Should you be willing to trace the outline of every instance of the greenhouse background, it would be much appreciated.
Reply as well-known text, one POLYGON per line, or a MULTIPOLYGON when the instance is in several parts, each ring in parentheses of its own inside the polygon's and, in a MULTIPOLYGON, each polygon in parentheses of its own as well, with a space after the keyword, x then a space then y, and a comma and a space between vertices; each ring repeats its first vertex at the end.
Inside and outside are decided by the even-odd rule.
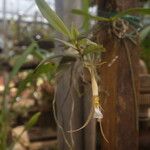
POLYGON ((0 0, 0 150, 150 150, 150 0, 0 0))
MULTIPOLYGON (((37 12, 38 17, 39 16, 41 16, 39 11, 36 5, 34 0, 7 0, 3 1, 5 0, 0 0, 0 18, 2 19, 5 14, 6 16, 6 18, 9 19, 17 19, 19 15, 23 16, 23 17, 26 21, 30 21, 33 20, 34 17, 37 12)), ((54 9, 55 8, 55 4, 54 0, 47 0, 48 4, 54 9)))

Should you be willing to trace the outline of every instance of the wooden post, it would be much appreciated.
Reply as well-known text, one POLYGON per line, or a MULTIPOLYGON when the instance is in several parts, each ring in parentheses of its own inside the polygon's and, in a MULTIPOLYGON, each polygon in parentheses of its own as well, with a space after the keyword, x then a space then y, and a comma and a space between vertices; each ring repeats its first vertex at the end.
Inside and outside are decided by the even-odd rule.
MULTIPOLYGON (((126 39, 125 38, 125 42, 128 48, 130 54, 131 61, 131 65, 129 61, 127 49, 126 50, 124 43, 124 39, 117 38, 111 31, 109 22, 108 24, 101 24, 98 35, 99 42, 103 44, 106 49, 106 51, 102 57, 102 62, 108 62, 100 68, 100 69, 103 86, 104 90, 108 93, 107 101, 106 99, 103 103, 104 115, 104 119, 102 120, 102 124, 105 135, 109 142, 109 143, 102 139, 102 150, 138 150, 138 125, 137 102, 134 94, 139 94, 138 81, 139 83, 138 75, 139 57, 138 52, 139 54, 138 41, 137 45, 133 44, 130 40, 126 39), (114 63, 108 68, 108 63, 111 63, 116 56, 118 57, 114 63)), ((134 7, 136 1, 132 0, 108 0, 106 1, 99 1, 99 7, 102 12, 109 11, 120 11, 126 9, 130 7, 134 7)))
MULTIPOLYGON (((66 131, 80 128, 87 120, 88 117, 90 113, 91 107, 91 86, 90 82, 84 82, 81 78, 80 74, 76 71, 74 73, 72 72, 73 66, 76 64, 72 63, 70 65, 68 64, 67 66, 63 67, 63 72, 62 74, 58 76, 57 83, 56 94, 55 96, 57 109, 57 113, 59 124, 63 127, 64 133, 65 136, 69 143, 74 148, 71 150, 95 150, 95 121, 96 120, 92 119, 87 126, 83 129, 79 131, 72 134, 72 135, 66 131), (74 111, 72 111, 73 105, 73 101, 74 103, 74 111)), ((58 144, 59 150, 70 150, 65 141, 64 138, 62 130, 58 127, 58 144)), ((80 64, 78 64, 79 66, 77 67, 81 68, 80 64)))
MULTIPOLYGON (((70 80, 71 76, 71 69, 73 64, 72 64, 66 68, 63 72, 64 72, 58 79, 56 95, 58 120, 61 126, 63 127, 65 135, 70 144, 74 142, 73 150, 95 150, 95 121, 94 119, 83 129, 75 133, 74 132, 72 136, 73 141, 71 141, 71 135, 65 131, 71 130, 70 129, 70 117, 73 118, 71 119, 72 125, 72 129, 76 129, 82 126, 87 120, 91 107, 91 88, 90 83, 83 83, 83 81, 79 78, 77 73, 74 74, 75 78, 78 80, 74 81, 74 78, 70 80), (75 88, 70 87, 70 82, 74 82, 77 86, 77 91, 75 88), (74 108, 75 109, 72 117, 70 115, 72 110, 73 101, 75 101, 74 108), (71 88, 70 92, 70 93, 68 97, 67 98, 67 91, 71 88), (79 91, 82 96, 79 96, 78 93, 79 91)), ((57 13, 62 19, 69 28, 73 23, 78 27, 80 27, 82 23, 80 22, 82 21, 80 16, 78 16, 71 14, 71 9, 76 8, 80 9, 82 5, 82 1, 80 0, 57 0, 55 1, 56 7, 56 11, 57 13)), ((67 150, 69 149, 65 141, 60 128, 58 128, 58 146, 60 150, 67 150)), ((60 53, 61 49, 57 48, 56 52, 60 53)), ((59 39, 61 36, 58 34, 59 39)))
POLYGON ((82 23, 81 24, 82 18, 83 17, 77 16, 71 13, 72 9, 81 9, 82 5, 82 1, 80 0, 57 0, 55 1, 56 11, 57 13, 62 19, 69 28, 72 24, 72 23, 78 27, 81 27, 82 23))

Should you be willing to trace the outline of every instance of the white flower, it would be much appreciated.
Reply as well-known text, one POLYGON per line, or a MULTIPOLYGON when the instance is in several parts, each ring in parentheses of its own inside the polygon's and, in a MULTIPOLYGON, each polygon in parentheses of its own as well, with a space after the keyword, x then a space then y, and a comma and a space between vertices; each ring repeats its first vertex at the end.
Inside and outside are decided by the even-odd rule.
POLYGON ((95 107, 94 110, 94 118, 99 119, 97 120, 101 120, 103 117, 103 115, 99 107, 95 107))

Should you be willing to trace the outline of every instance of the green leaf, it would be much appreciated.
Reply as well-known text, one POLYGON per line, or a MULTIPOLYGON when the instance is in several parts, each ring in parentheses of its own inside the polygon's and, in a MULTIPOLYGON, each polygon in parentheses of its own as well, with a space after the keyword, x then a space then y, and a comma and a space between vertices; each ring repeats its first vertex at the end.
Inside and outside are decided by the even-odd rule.
POLYGON ((128 22, 136 28, 141 28, 142 26, 141 21, 140 23, 140 18, 139 17, 130 15, 127 15, 122 18, 128 21, 128 22))
POLYGON ((76 41, 79 35, 79 32, 76 26, 72 24, 71 28, 71 32, 72 40, 76 41))
POLYGON ((84 55, 91 53, 100 53, 105 51, 105 48, 101 45, 93 42, 89 40, 87 42, 87 46, 84 51, 84 55))
POLYGON ((136 13, 140 15, 145 15, 150 14, 150 9, 148 8, 132 8, 128 9, 124 11, 117 13, 117 15, 116 15, 112 17, 111 16, 112 21, 122 17, 129 14, 133 14, 136 13))
POLYGON ((34 72, 39 69, 39 67, 45 63, 50 61, 51 59, 51 61, 56 58, 69 57, 77 57, 77 55, 65 53, 61 54, 56 54, 58 55, 54 54, 46 58, 42 61, 40 63, 35 69, 34 72))
POLYGON ((41 114, 39 111, 38 113, 34 114, 31 118, 25 125, 25 130, 28 130, 32 128, 37 122, 41 114))
POLYGON ((9 79, 7 82, 6 86, 5 87, 4 94, 3 92, 5 98, 5 96, 6 96, 9 90, 9 83, 12 79, 18 72, 21 67, 25 62, 28 55, 34 51, 37 46, 37 45, 34 41, 27 49, 17 60, 14 65, 14 67, 10 74, 9 79))
POLYGON ((20 138, 21 138, 25 131, 31 129, 37 122, 41 114, 39 111, 38 113, 34 114, 31 118, 25 125, 25 127, 15 140, 14 140, 12 144, 11 142, 11 144, 8 149, 8 150, 12 150, 17 142, 18 142, 20 138))
POLYGON ((101 21, 108 22, 113 21, 124 16, 129 15, 127 14, 132 14, 136 13, 141 15, 145 15, 148 14, 149 16, 150 12, 150 9, 148 8, 130 8, 132 9, 128 9, 124 11, 120 12, 118 12, 115 16, 108 18, 96 16, 94 16, 88 13, 81 11, 83 10, 76 9, 72 10, 72 12, 78 15, 81 15, 89 17, 89 18, 97 21, 101 21))
POLYGON ((84 52, 84 55, 91 53, 95 53, 104 52, 105 50, 105 48, 101 45, 94 42, 88 39, 85 38, 81 40, 78 42, 80 48, 84 50, 83 54, 84 52))
POLYGON ((56 70, 56 65, 55 65, 51 63, 45 63, 47 64, 43 64, 38 67, 34 72, 29 73, 27 77, 23 80, 20 82, 17 93, 16 97, 17 97, 22 93, 29 83, 32 83, 38 79, 36 78, 38 78, 42 75, 44 74, 48 76, 51 76, 51 78, 54 74, 56 70))
POLYGON ((85 16, 91 19, 99 21, 103 21, 108 22, 113 21, 111 19, 103 17, 95 16, 92 15, 88 13, 78 9, 74 9, 73 8, 72 13, 79 15, 85 16))
POLYGON ((55 29, 59 32, 63 34, 65 36, 69 38, 71 37, 70 34, 69 30, 68 29, 63 22, 57 15, 49 6, 45 1, 46 0, 36 0, 36 3, 38 7, 43 15, 48 21, 54 29, 55 29))
POLYGON ((78 41, 78 45, 80 49, 85 49, 87 47, 88 39, 84 38, 78 41))
POLYGON ((72 44, 66 41, 59 39, 55 38, 55 40, 60 42, 69 47, 70 47, 74 49, 76 49, 76 47, 72 44))
POLYGON ((42 61, 44 58, 45 57, 44 54, 42 54, 39 47, 34 51, 31 53, 40 61, 42 61))
POLYGON ((150 34, 150 25, 146 27, 140 32, 140 39, 143 40, 150 34))
POLYGON ((20 57, 19 57, 14 65, 14 67, 11 73, 10 74, 10 79, 8 80, 11 80, 18 72, 21 67, 25 62, 28 55, 33 52, 33 49, 34 51, 37 45, 34 41, 20 57))
MULTIPOLYGON (((83 24, 82 27, 86 33, 88 31, 90 26, 90 21, 89 23, 90 19, 88 16, 84 16, 83 24)), ((90 1, 88 0, 83 0, 83 3, 82 8, 83 12, 88 13, 90 5, 90 1)))
POLYGON ((3 120, 2 115, 0 110, 0 127, 1 125, 1 124, 3 120))

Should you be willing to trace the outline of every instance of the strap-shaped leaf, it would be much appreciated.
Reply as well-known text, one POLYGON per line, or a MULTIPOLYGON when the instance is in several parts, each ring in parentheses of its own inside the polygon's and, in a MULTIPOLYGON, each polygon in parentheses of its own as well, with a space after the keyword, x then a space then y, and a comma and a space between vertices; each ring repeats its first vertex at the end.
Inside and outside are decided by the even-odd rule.
POLYGON ((8 150, 12 150, 17 142, 18 142, 20 138, 21 138, 25 131, 31 129, 37 122, 41 114, 42 113, 38 112, 37 113, 33 115, 29 121, 25 124, 25 127, 21 132, 16 138, 13 142, 8 149, 8 150))
POLYGON ((28 75, 24 80, 20 81, 19 87, 17 93, 16 97, 17 97, 23 92, 26 87, 27 87, 28 83, 32 83, 31 84, 35 81, 36 81, 38 77, 42 77, 40 76, 44 74, 51 76, 53 76, 53 75, 55 72, 57 66, 51 63, 45 63, 47 64, 43 64, 39 66, 36 70, 37 71, 34 71, 28 74, 28 75))
MULTIPOLYGON (((84 18, 82 28, 83 28, 86 33, 89 29, 90 27, 89 24, 90 26, 89 20, 90 22, 90 18, 88 16, 84 16, 83 20, 84 18)), ((88 13, 90 5, 90 1, 88 0, 82 0, 83 3, 82 8, 83 12, 88 13)))
POLYGON ((78 9, 73 9, 72 12, 73 13, 78 15, 87 16, 87 18, 88 18, 99 21, 103 21, 107 22, 112 21, 108 18, 102 17, 92 15, 88 13, 78 9))
POLYGON ((51 26, 59 32, 61 33, 65 36, 70 38, 70 32, 68 28, 67 28, 63 22, 57 15, 49 6, 45 1, 46 0, 36 0, 36 3, 42 14, 47 20, 51 25, 51 26))
POLYGON ((113 21, 126 15, 131 14, 138 13, 136 14, 144 15, 148 14, 149 16, 150 12, 150 9, 148 8, 130 8, 132 9, 128 9, 124 11, 117 13, 115 16, 108 18, 96 16, 94 16, 88 13, 83 12, 82 10, 74 9, 73 8, 72 12, 78 15, 88 16, 89 18, 94 20, 108 22, 113 21))
POLYGON ((150 34, 150 25, 146 27, 140 32, 140 39, 143 40, 150 34))
POLYGON ((37 45, 34 41, 27 49, 17 60, 11 73, 10 74, 10 80, 16 75, 19 70, 26 60, 26 57, 34 51, 34 50, 37 46, 37 45))
POLYGON ((55 40, 60 42, 69 47, 73 47, 71 48, 76 49, 76 47, 72 44, 66 41, 56 38, 55 39, 55 40))
POLYGON ((78 39, 80 33, 79 32, 76 26, 72 24, 71 28, 71 32, 72 40, 75 41, 78 39))
POLYGON ((65 53, 59 54, 53 54, 46 58, 42 61, 40 63, 35 69, 34 72, 36 72, 39 68, 40 66, 47 62, 49 62, 49 61, 54 59, 57 58, 68 57, 66 56, 71 57, 76 57, 74 58, 78 57, 78 55, 70 54, 63 52, 65 53))
POLYGON ((150 14, 150 9, 148 8, 132 8, 128 9, 124 11, 117 13, 117 15, 116 15, 110 19, 115 20, 129 14, 133 14, 136 13, 142 15, 146 15, 150 14))
POLYGON ((25 124, 25 130, 28 130, 32 128, 37 122, 41 114, 42 113, 38 112, 37 113, 33 115, 29 121, 25 124))

